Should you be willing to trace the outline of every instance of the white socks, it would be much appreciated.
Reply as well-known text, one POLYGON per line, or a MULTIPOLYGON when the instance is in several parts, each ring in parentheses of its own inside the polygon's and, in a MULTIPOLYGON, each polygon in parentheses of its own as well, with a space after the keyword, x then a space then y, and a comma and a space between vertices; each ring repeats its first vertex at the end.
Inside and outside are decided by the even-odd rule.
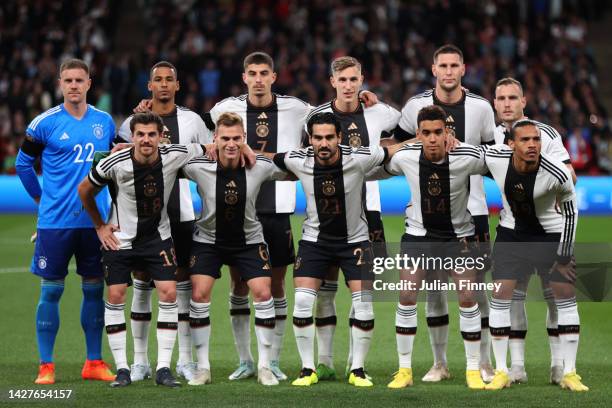
POLYGON ((496 369, 508 373, 507 361, 508 343, 511 322, 510 321, 510 312, 511 300, 498 299, 492 298, 490 305, 490 311, 489 322, 492 339, 492 345, 496 363, 496 369))
POLYGON ((525 367, 525 339, 528 327, 526 310, 525 305, 526 293, 522 290, 514 289, 510 310, 511 320, 511 328, 509 336, 509 345, 511 360, 511 367, 525 367))
POLYGON ((295 289, 295 300, 293 316, 293 327, 298 350, 302 363, 302 368, 315 369, 314 360, 314 339, 315 331, 312 313, 315 300, 317 296, 317 292, 311 289, 299 287, 295 289))
POLYGON ((270 358, 275 326, 275 315, 274 302, 272 296, 268 300, 260 302, 253 302, 255 313, 255 331, 257 339, 258 351, 258 369, 270 367, 270 358))
POLYGON ((426 314, 431 347, 435 364, 447 365, 446 356, 446 352, 448 341, 448 325, 449 321, 448 312, 447 295, 445 291, 427 291, 426 314))
POLYGON ((460 328, 461 334, 464 340, 464 344, 466 357, 466 370, 478 370, 481 359, 480 360, 481 342, 481 315, 478 304, 470 307, 460 307, 460 328))
POLYGON ((169 368, 176 339, 178 322, 178 306, 176 301, 171 303, 159 301, 158 305, 159 309, 157 325, 158 359, 156 371, 167 366, 169 368))
POLYGON ((489 327, 489 298, 486 291, 476 291, 474 294, 480 311, 481 319, 481 329, 480 352, 480 364, 489 365, 491 364, 491 339, 489 327))
POLYGON ((551 288, 546 288, 543 292, 547 305, 547 314, 546 325, 548 334, 551 357, 551 367, 556 366, 563 367, 563 357, 561 351, 560 341, 558 327, 558 315, 557 308, 552 290, 551 288))
POLYGON ((337 291, 338 285, 337 281, 324 281, 319 290, 316 303, 316 316, 315 321, 317 342, 318 358, 318 363, 323 364, 331 368, 334 368, 333 359, 333 340, 337 322, 335 302, 335 298, 337 291))
POLYGON ((563 358, 564 375, 576 371, 576 358, 579 340, 580 321, 575 297, 567 299, 555 299, 558 312, 558 327, 561 353, 563 358))
POLYGON ((275 325, 270 358, 271 361, 279 361, 282 347, 285 329, 288 310, 287 300, 284 296, 283 298, 274 298, 275 321, 275 325))
POLYGON ((416 334, 417 326, 417 305, 402 305, 398 303, 396 313, 395 326, 396 324, 396 335, 397 349, 399 360, 399 368, 411 368, 412 355, 414 339, 416 334))
POLYGON ((147 353, 148 349, 149 332, 151 320, 151 305, 152 289, 150 282, 133 279, 133 293, 131 311, 131 327, 134 344, 134 364, 149 365, 147 353))
POLYGON ((111 304, 105 301, 105 311, 104 316, 105 326, 110 347, 115 363, 117 369, 130 369, 127 363, 126 348, 126 324, 124 310, 125 312, 125 304, 111 304))
POLYGON ((371 343, 374 325, 374 315, 372 303, 372 295, 370 291, 358 291, 352 293, 352 302, 355 312, 355 317, 354 324, 351 329, 353 341, 353 359, 351 367, 351 371, 360 368, 364 367, 366 357, 371 343))
POLYGON ((192 340, 196 349, 198 370, 206 369, 210 370, 209 354, 210 336, 211 329, 210 324, 210 319, 209 315, 210 303, 199 303, 192 300, 190 302, 190 311, 189 315, 190 319, 190 327, 192 335, 192 340))
POLYGON ((237 296, 230 293, 229 308, 230 306, 230 317, 235 346, 239 356, 240 361, 253 361, 250 345, 251 341, 250 336, 250 309, 248 296, 237 296))
POLYGON ((192 346, 190 326, 190 302, 192 290, 192 286, 190 281, 183 281, 176 284, 178 311, 178 330, 177 334, 178 338, 179 353, 178 358, 177 365, 189 363, 193 361, 192 352, 192 346))

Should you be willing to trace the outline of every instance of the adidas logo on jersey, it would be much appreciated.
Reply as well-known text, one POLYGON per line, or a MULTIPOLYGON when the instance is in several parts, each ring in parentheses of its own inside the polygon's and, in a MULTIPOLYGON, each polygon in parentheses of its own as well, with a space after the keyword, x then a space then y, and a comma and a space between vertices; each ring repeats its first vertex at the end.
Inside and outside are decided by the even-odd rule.
POLYGON ((256 118, 261 119, 266 119, 268 118, 265 112, 263 112, 256 118))
POLYGON ((58 139, 61 140, 69 140, 70 138, 67 133, 64 132, 60 138, 58 139))
POLYGON ((237 185, 233 180, 229 182, 226 185, 226 187, 231 188, 236 188, 237 186, 237 185))
POLYGON ((451 115, 449 115, 446 120, 447 123, 453 123, 455 122, 453 116, 451 115))
POLYGON ((357 125, 353 122, 352 122, 350 126, 348 128, 349 130, 353 130, 358 129, 357 125))

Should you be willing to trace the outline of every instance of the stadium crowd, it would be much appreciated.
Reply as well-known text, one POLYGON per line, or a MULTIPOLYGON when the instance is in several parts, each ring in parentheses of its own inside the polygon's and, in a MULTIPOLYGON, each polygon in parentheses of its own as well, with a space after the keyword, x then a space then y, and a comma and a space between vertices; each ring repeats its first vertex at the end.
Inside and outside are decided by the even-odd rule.
POLYGON ((174 62, 178 68, 181 85, 178 102, 199 113, 207 112, 220 98, 245 93, 240 79, 242 58, 251 51, 262 50, 274 56, 278 78, 274 86, 277 92, 300 97, 314 105, 333 98, 333 90, 329 84, 329 61, 340 55, 352 55, 364 63, 365 88, 374 91, 382 100, 399 108, 413 95, 432 87, 431 58, 435 47, 450 41, 463 49, 468 68, 462 83, 473 92, 492 100, 495 81, 505 76, 514 76, 523 83, 528 104, 525 110, 530 117, 552 125, 563 135, 574 167, 580 173, 601 174, 612 173, 612 140, 606 111, 597 95, 598 80, 596 60, 586 42, 588 23, 602 15, 606 6, 604 2, 476 0, 411 2, 388 1, 350 2, 335 1, 263 0, 245 2, 175 1, 141 1, 147 41, 138 53, 117 52, 120 3, 114 0, 89 0, 74 4, 58 1, 13 1, 0 4, 0 173, 14 173, 15 156, 23 139, 26 125, 38 114, 62 101, 56 85, 58 63, 70 56, 80 57, 91 65, 93 82, 90 103, 113 114, 117 121, 126 116, 140 99, 150 95, 146 86, 149 66, 162 59, 174 62))

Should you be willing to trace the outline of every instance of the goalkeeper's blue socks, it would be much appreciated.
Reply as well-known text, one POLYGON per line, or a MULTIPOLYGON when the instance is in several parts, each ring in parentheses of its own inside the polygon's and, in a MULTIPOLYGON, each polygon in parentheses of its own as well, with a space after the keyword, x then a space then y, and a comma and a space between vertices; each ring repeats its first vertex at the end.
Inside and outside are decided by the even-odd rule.
POLYGON ((104 285, 101 280, 96 282, 82 282, 83 300, 81 306, 81 325, 85 335, 88 360, 102 360, 101 351, 102 333, 104 326, 104 304, 103 299, 104 285))
POLYGON ((64 281, 48 280, 42 279, 41 284, 41 292, 36 314, 36 330, 39 353, 41 363, 48 363, 53 362, 53 351, 56 337, 59 327, 59 301, 64 290, 64 281))

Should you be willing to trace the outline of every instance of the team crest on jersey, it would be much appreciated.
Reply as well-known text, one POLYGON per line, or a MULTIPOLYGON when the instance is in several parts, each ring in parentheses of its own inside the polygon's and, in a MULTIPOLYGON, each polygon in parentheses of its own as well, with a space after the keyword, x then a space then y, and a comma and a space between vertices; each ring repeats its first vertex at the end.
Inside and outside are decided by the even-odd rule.
POLYGON ((94 124, 92 125, 93 133, 94 137, 99 140, 101 140, 104 136, 104 128, 102 124, 94 124))
POLYGON ((333 179, 334 178, 328 177, 322 184, 322 191, 324 195, 328 196, 332 196, 335 194, 336 190, 335 183, 333 179))
POLYGON ((162 133, 162 137, 160 139, 160 144, 171 144, 171 134, 167 126, 164 125, 162 133))
POLYGON ((40 256, 38 260, 38 268, 41 269, 46 269, 47 265, 47 258, 43 256, 40 256))
POLYGON ((224 193, 226 195, 225 196, 224 200, 227 205, 231 205, 232 206, 237 204, 239 198, 237 188, 237 184, 233 180, 225 184, 226 189, 224 193))
POLYGON ((144 195, 147 197, 152 197, 157 195, 157 187, 155 179, 152 175, 147 175, 145 179, 144 190, 144 195))
POLYGON ((429 176, 427 188, 430 196, 437 196, 441 193, 442 189, 439 176, 435 173, 430 176, 429 176))
POLYGON ((524 187, 522 183, 518 183, 514 185, 513 185, 512 189, 513 195, 513 199, 517 201, 525 201, 526 197, 526 193, 524 187))

